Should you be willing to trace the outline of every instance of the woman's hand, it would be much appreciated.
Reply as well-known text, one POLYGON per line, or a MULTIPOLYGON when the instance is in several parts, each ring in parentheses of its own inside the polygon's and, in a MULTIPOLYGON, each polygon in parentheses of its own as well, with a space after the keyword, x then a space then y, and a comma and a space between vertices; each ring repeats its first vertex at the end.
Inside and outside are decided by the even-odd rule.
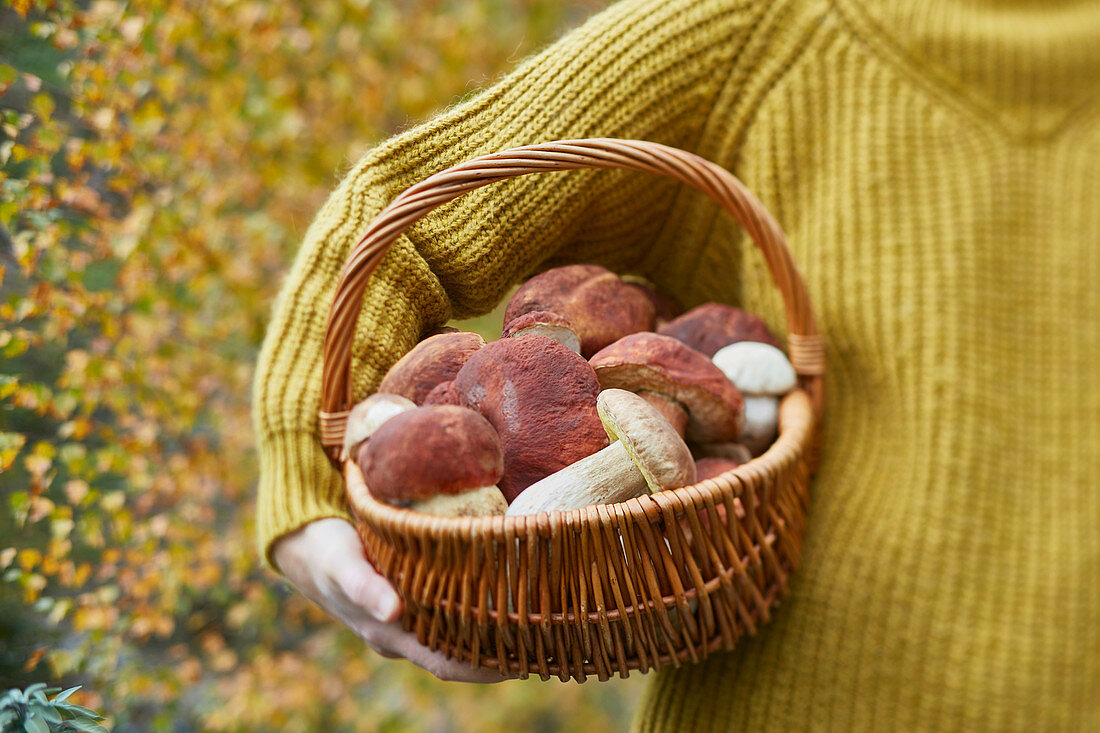
POLYGON ((433 652, 418 643, 414 634, 402 630, 396 622, 401 612, 401 600, 392 586, 376 572, 366 559, 360 538, 353 527, 342 519, 328 518, 312 522, 278 541, 273 552, 275 562, 282 573, 297 589, 351 629, 373 649, 386 658, 405 658, 444 681, 497 682, 507 679, 491 670, 473 668, 445 657, 442 652, 433 652))

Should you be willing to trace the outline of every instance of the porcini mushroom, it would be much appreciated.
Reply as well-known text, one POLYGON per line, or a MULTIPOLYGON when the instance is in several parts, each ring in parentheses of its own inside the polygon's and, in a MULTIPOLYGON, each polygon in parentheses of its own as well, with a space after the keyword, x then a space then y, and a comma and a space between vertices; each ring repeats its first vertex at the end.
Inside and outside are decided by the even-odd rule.
POLYGON ((485 345, 484 339, 478 334, 458 331, 437 334, 421 341, 391 367, 379 385, 379 391, 403 396, 418 404, 422 404, 427 395, 440 383, 452 380, 471 355, 485 345))
POLYGON ((640 291, 655 307, 655 327, 659 328, 681 314, 682 309, 675 299, 654 287, 649 281, 642 277, 635 275, 624 275, 620 278, 630 287, 640 291))
POLYGON ((779 398, 768 395, 745 395, 745 420, 740 440, 743 445, 749 449, 754 456, 762 454, 776 439, 778 428, 778 414, 779 398))
POLYGON ((744 341, 721 347, 712 360, 745 396, 745 423, 740 441, 748 447, 754 455, 762 454, 777 436, 779 398, 797 385, 797 376, 790 362, 782 351, 775 347, 761 342, 744 341))
POLYGON ((441 382, 427 394, 422 404, 426 406, 431 405, 444 405, 465 406, 464 401, 455 388, 453 380, 445 382, 441 382))
POLYGON ((778 348, 780 344, 773 334, 759 317, 747 311, 721 303, 711 302, 696 307, 658 328, 658 333, 676 338, 690 347, 711 357, 723 346, 742 341, 753 341, 767 343, 778 348))
POLYGON ((532 311, 518 316, 506 324, 502 334, 502 338, 509 338, 527 335, 541 335, 559 342, 574 352, 581 353, 579 337, 568 319, 558 314, 547 311, 532 311))
POLYGON ((470 409, 453 406, 426 406, 405 412, 386 421, 372 436, 360 454, 359 465, 371 494, 389 503, 440 516, 481 516, 504 513, 508 505, 496 485, 503 473, 503 455, 498 435, 486 419, 470 409))
POLYGON ((716 477, 741 465, 741 462, 733 459, 717 457, 707 457, 695 461, 696 473, 696 481, 699 482, 716 477))
POLYGON ((345 425, 344 442, 345 456, 356 457, 358 449, 387 420, 399 414, 417 408, 413 402, 399 395, 380 393, 375 393, 355 405, 350 412, 345 425))
POLYGON ((696 442, 721 442, 735 439, 739 433, 742 416, 742 401, 740 393, 705 355, 688 347, 674 338, 653 333, 637 333, 626 336, 595 354, 590 361, 603 388, 619 388, 638 393, 659 409, 681 434, 696 442))
POLYGON ((568 319, 580 339, 580 353, 587 357, 626 334, 653 329, 655 319, 655 307, 643 292, 625 283, 614 273, 598 265, 571 265, 548 270, 530 279, 516 291, 506 307, 504 322, 509 323, 521 315, 536 311, 548 311, 568 319))
POLYGON ((505 473, 498 485, 509 501, 533 483, 607 446, 608 440, 596 410, 596 399, 600 386, 592 367, 581 356, 559 343, 543 336, 503 339, 490 343, 474 354, 455 377, 453 386, 465 405, 478 411, 497 429, 503 446, 505 473))
POLYGON ((753 458, 751 451, 743 444, 731 442, 707 443, 695 444, 691 446, 693 455, 698 459, 713 457, 728 459, 740 464, 746 463, 753 458))
POLYGON ((695 466, 687 446, 663 417, 650 404, 633 393, 618 389, 607 389, 600 393, 597 402, 598 413, 612 443, 607 447, 574 463, 528 487, 512 501, 506 514, 511 516, 531 514, 543 511, 567 510, 595 504, 617 503, 645 494, 695 483, 695 466))
POLYGON ((748 395, 766 395, 783 396, 797 385, 797 376, 790 362, 781 350, 771 345, 759 342, 743 341, 723 347, 713 356, 713 362, 742 393, 748 395))

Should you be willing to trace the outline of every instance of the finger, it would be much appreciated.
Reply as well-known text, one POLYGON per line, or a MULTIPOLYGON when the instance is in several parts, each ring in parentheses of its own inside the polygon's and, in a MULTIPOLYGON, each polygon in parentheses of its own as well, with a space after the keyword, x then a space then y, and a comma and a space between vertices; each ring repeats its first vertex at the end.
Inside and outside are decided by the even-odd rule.
POLYGON ((388 581, 377 573, 365 559, 349 558, 337 566, 335 574, 336 580, 347 599, 353 606, 366 610, 376 620, 383 623, 394 622, 400 615, 402 608, 401 600, 396 591, 388 581))
POLYGON ((497 683, 509 679, 495 670, 482 668, 472 668, 469 664, 450 659, 441 651, 432 651, 418 642, 414 634, 401 632, 392 636, 386 645, 389 650, 423 668, 442 681, 481 683, 497 683))

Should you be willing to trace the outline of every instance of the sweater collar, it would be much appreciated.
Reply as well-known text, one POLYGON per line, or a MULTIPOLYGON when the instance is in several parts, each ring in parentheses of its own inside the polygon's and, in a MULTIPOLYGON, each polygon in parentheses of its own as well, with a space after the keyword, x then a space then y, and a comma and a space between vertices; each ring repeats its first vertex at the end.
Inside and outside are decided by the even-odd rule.
POLYGON ((995 116, 1007 129, 1029 137, 1053 134, 1074 112, 1100 98, 1100 4, 1090 0, 835 0, 861 28, 862 34, 871 44, 889 44, 905 63, 927 75, 986 114, 995 116))

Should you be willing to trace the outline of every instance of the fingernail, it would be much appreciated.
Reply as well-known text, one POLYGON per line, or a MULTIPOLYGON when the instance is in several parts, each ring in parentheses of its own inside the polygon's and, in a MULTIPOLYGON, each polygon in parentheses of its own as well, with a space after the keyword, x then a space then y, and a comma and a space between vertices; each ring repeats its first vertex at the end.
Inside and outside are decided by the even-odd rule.
POLYGON ((381 621, 387 622, 391 620, 397 612, 400 601, 396 593, 388 592, 379 595, 376 600, 375 607, 375 616, 381 621))

